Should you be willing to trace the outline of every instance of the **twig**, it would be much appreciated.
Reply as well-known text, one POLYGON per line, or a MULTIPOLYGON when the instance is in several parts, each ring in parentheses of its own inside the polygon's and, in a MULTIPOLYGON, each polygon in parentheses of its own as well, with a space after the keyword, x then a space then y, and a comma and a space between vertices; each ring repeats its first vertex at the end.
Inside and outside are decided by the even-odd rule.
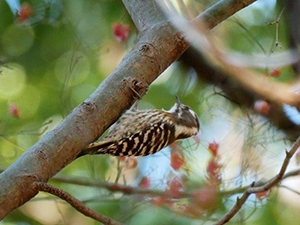
MULTIPOLYGON (((54 181, 66 183, 77 185, 92 187, 104 188, 112 192, 120 192, 124 194, 131 195, 140 195, 159 196, 163 196, 167 197, 168 195, 169 194, 165 191, 161 190, 149 189, 145 189, 137 187, 133 187, 126 185, 122 185, 114 183, 100 181, 96 181, 88 179, 82 178, 75 178, 64 176, 57 176, 53 178, 52 177, 51 181, 54 181)), ((236 194, 243 193, 248 187, 249 186, 245 187, 242 187, 236 188, 229 190, 224 190, 219 192, 219 195, 224 196, 228 196, 236 194)), ((300 175, 300 169, 296 169, 285 174, 281 180, 283 180, 290 177, 300 175)), ((180 198, 193 197, 193 193, 191 192, 183 192, 180 194, 180 198)), ((257 182, 255 186, 262 186, 266 184, 266 182, 257 182)))
POLYGON ((280 13, 278 17, 275 21, 274 21, 266 24, 271 25, 276 24, 275 42, 275 44, 272 50, 270 51, 273 52, 274 52, 277 47, 282 48, 282 47, 279 43, 279 23, 282 15, 285 9, 285 6, 280 13))
POLYGON ((165 191, 146 189, 144 189, 136 187, 132 187, 127 185, 123 185, 109 182, 97 181, 92 180, 83 178, 74 178, 63 176, 55 177, 50 180, 52 181, 62 182, 66 183, 84 186, 91 187, 105 188, 106 189, 112 192, 120 192, 129 195, 137 194, 142 195, 163 196, 167 195, 165 191))
POLYGON ((289 177, 294 176, 300 175, 300 169, 296 169, 296 170, 291 171, 285 174, 283 178, 282 179, 282 180, 289 177))
POLYGON ((117 175, 115 181, 115 183, 118 183, 120 177, 122 172, 123 167, 121 165, 121 161, 119 157, 117 160, 117 175))
POLYGON ((279 187, 284 188, 298 195, 300 195, 300 192, 293 189, 289 187, 284 185, 280 185, 279 187))
POLYGON ((221 225, 226 223, 230 221, 233 216, 238 212, 247 200, 250 195, 254 193, 258 193, 270 190, 272 187, 279 183, 282 179, 286 177, 287 176, 284 176, 285 173, 290 160, 299 147, 300 145, 300 136, 296 141, 289 152, 286 149, 286 156, 284 160, 280 170, 278 174, 267 182, 262 185, 257 186, 254 181, 249 188, 247 188, 241 198, 237 197, 236 203, 230 211, 224 215, 224 217, 216 223, 214 224, 217 225, 221 225))
POLYGON ((60 189, 52 185, 42 182, 34 182, 32 187, 38 191, 43 191, 49 193, 58 197, 64 200, 69 203, 72 207, 86 216, 94 219, 104 224, 111 225, 122 225, 122 223, 121 223, 103 215, 102 215, 91 209, 85 205, 80 201, 67 192, 60 189))
MULTIPOLYGON (((92 187, 104 188, 110 191, 111 192, 120 192, 127 195, 140 195, 157 196, 172 197, 168 192, 164 190, 146 189, 113 183, 109 182, 97 181, 92 180, 83 178, 75 178, 64 176, 58 176, 53 178, 50 180, 60 182, 83 186, 92 187)), ((236 188, 231 190, 227 190, 221 191, 218 193, 222 196, 228 196, 244 192, 247 188, 248 187, 239 187, 241 188, 236 188)), ((177 198, 186 198, 193 197, 195 193, 191 192, 180 192, 180 194, 177 198)), ((293 176, 297 175, 300 171, 300 170, 296 172, 291 174, 291 176, 293 176)))
POLYGON ((253 40, 266 56, 267 53, 263 46, 257 39, 249 29, 250 28, 247 28, 242 22, 238 21, 242 19, 240 17, 239 20, 237 18, 233 18, 232 21, 234 22, 241 28, 245 31, 250 38, 251 39, 253 40))
MULTIPOLYGON (((229 55, 220 50, 220 46, 213 42, 211 37, 208 36, 207 30, 207 26, 197 20, 198 17, 194 20, 190 22, 186 20, 169 10, 166 10, 171 18, 175 18, 173 24, 179 30, 193 43, 195 48, 205 54, 209 53, 211 58, 217 59, 219 63, 219 67, 230 77, 242 86, 248 91, 252 92, 261 97, 280 104, 284 103, 293 106, 300 107, 299 94, 295 92, 291 92, 292 88, 292 85, 286 84, 281 83, 274 80, 268 80, 261 76, 258 76, 257 72, 241 67, 242 64, 245 68, 245 64, 241 63, 241 57, 232 57, 232 55, 229 55)), ((220 5, 224 3, 223 1, 220 1, 220 5)), ((204 16, 205 12, 200 15, 204 16)))

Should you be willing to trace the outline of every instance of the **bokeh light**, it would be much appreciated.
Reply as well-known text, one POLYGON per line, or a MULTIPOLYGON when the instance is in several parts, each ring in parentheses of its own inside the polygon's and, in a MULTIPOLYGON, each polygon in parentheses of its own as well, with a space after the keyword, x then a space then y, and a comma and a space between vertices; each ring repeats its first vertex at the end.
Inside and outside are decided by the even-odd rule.
POLYGON ((2 43, 4 52, 10 56, 19 56, 29 50, 33 44, 34 40, 34 31, 31 26, 17 24, 13 24, 13 25, 7 28, 2 37, 2 43))
POLYGON ((13 97, 18 94, 22 90, 25 85, 26 79, 26 75, 25 68, 19 64, 14 63, 10 63, 5 66, 1 68, 2 72, 1 76, 0 89, 0 98, 7 99, 11 99, 9 98, 13 97))
POLYGON ((38 88, 32 85, 26 85, 21 92, 10 99, 10 102, 18 106, 18 108, 20 112, 20 116, 22 119, 26 119, 34 116, 36 113, 39 107, 40 103, 41 100, 40 95, 38 88))
POLYGON ((82 52, 77 51, 75 52, 68 52, 62 55, 57 61, 55 67, 55 76, 58 81, 62 84, 66 86, 72 86, 77 85, 85 81, 88 76, 89 76, 90 68, 89 60, 88 59, 82 52))

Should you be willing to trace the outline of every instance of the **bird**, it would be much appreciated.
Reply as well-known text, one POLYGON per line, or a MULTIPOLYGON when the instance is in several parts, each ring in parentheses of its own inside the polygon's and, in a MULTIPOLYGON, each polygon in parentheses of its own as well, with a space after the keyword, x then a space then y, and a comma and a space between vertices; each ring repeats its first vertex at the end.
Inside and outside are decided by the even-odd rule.
POLYGON ((107 154, 114 156, 145 156, 155 154, 165 147, 180 139, 185 139, 197 134, 198 134, 200 127, 199 119, 196 113, 189 107, 181 103, 178 97, 176 97, 176 101, 169 111, 161 109, 139 110, 135 108, 127 110, 111 127, 107 135, 102 141, 89 144, 76 158, 86 155, 107 154))

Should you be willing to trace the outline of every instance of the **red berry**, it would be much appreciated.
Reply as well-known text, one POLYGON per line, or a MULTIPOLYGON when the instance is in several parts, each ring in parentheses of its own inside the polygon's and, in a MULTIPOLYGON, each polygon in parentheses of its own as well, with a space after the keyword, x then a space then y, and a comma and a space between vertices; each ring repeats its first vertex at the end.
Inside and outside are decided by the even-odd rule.
POLYGON ((168 203, 168 199, 167 198, 163 196, 158 196, 160 197, 156 197, 152 198, 152 204, 157 206, 160 207, 168 203))
POLYGON ((117 22, 119 23, 114 23, 112 26, 113 35, 116 40, 120 42, 123 42, 127 40, 129 35, 130 27, 129 25, 125 25, 121 23, 117 22))
POLYGON ((173 179, 170 183, 170 190, 174 190, 178 191, 179 189, 183 187, 182 182, 179 178, 177 178, 173 179))
POLYGON ((147 177, 143 177, 140 182, 139 185, 139 187, 146 189, 148 189, 150 187, 150 183, 151 183, 149 178, 147 177))
POLYGON ((254 110, 258 113, 262 114, 263 115, 268 115, 270 110, 270 104, 267 102, 263 100, 259 100, 255 102, 254 106, 254 110))
POLYGON ((171 153, 171 159, 170 163, 171 167, 175 170, 178 170, 184 165, 185 161, 179 153, 178 151, 175 151, 171 153))
POLYGON ((169 184, 170 188, 169 193, 170 196, 174 198, 180 197, 181 193, 181 191, 183 188, 182 181, 178 178, 176 178, 172 180, 169 184))
POLYGON ((9 111, 12 116, 16 118, 20 118, 20 114, 19 110, 17 106, 13 104, 10 104, 9 107, 9 111))
POLYGON ((207 210, 212 209, 215 207, 216 207, 217 201, 217 189, 213 186, 207 186, 200 189, 193 194, 195 202, 200 206, 200 208, 207 210))
POLYGON ((214 177, 219 176, 219 172, 222 167, 215 159, 216 158, 214 158, 210 159, 210 160, 207 167, 207 172, 210 177, 214 177))
POLYGON ((256 193, 255 194, 259 201, 262 201, 262 199, 268 196, 270 192, 270 190, 267 190, 267 191, 256 193))
POLYGON ((126 156, 123 156, 119 157, 120 161, 124 162, 125 160, 126 162, 127 158, 126 156))
POLYGON ((210 151, 213 156, 217 156, 218 151, 219 147, 219 144, 215 141, 214 140, 211 144, 210 142, 208 147, 210 151))
POLYGON ((27 3, 23 3, 21 6, 20 11, 18 13, 18 18, 19 22, 23 23, 21 22, 23 22, 32 15, 33 11, 32 7, 31 5, 27 3))
POLYGON ((272 70, 270 73, 271 76, 276 77, 280 76, 281 72, 280 70, 274 69, 276 70, 272 70))
POLYGON ((171 148, 171 149, 176 151, 179 150, 179 143, 177 142, 174 142, 168 146, 171 148))
POLYGON ((126 162, 126 166, 128 169, 132 169, 137 167, 138 163, 136 158, 131 157, 130 156, 126 162))

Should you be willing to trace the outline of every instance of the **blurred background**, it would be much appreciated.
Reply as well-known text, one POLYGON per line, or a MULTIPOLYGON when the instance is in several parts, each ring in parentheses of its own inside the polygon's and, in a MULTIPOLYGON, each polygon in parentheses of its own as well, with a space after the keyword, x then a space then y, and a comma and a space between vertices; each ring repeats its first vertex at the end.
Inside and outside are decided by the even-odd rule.
MULTIPOLYGON (((211 224, 221 218, 234 204, 238 194, 222 195, 219 191, 238 189, 250 184, 254 180, 266 180, 277 174, 285 155, 285 148, 289 148, 298 130, 299 116, 293 107, 273 104, 250 93, 229 79, 198 51, 191 48, 176 62, 171 65, 151 86, 148 92, 139 104, 139 109, 161 108, 168 109, 175 103, 175 96, 179 97, 181 102, 189 106, 199 115, 202 130, 198 136, 177 143, 152 156, 140 158, 119 158, 107 156, 85 156, 73 162, 58 174, 59 179, 54 179, 49 182, 67 191, 97 211, 126 224, 211 224), (121 192, 112 192, 105 187, 100 188, 68 182, 67 178, 114 183, 134 187, 138 190, 144 189, 164 191, 175 198, 169 198, 159 195, 125 194, 121 192), (180 192, 193 193, 190 197, 180 197, 180 192), (209 188, 217 191, 208 192, 209 188)), ((59 123, 72 109, 85 100, 116 67, 138 40, 138 33, 121 1, 115 0, 75 0, 71 1, 55 0, 1 0, 0 5, 0 165, 1 172, 14 162, 19 156, 59 123)), ((288 11, 281 2, 274 0, 263 0, 255 3, 225 21, 211 31, 212 36, 222 39, 222 45, 230 51, 247 55, 263 55, 267 57, 295 47, 288 11)), ((285 180, 280 187, 273 188, 270 193, 260 193, 251 197, 230 224, 299 224, 300 181, 297 176, 285 180)), ((63 201, 48 194, 41 193, 5 218, 0 224, 96 224, 98 223, 82 215, 63 201)), ((277 67, 273 65, 256 68, 257 72, 269 79, 289 83, 297 79, 298 67, 296 63, 292 65, 277 67)), ((190 19, 218 1, 188 0, 172 2, 174 9, 190 19)), ((299 157, 291 160, 289 169, 297 168, 299 157)))

